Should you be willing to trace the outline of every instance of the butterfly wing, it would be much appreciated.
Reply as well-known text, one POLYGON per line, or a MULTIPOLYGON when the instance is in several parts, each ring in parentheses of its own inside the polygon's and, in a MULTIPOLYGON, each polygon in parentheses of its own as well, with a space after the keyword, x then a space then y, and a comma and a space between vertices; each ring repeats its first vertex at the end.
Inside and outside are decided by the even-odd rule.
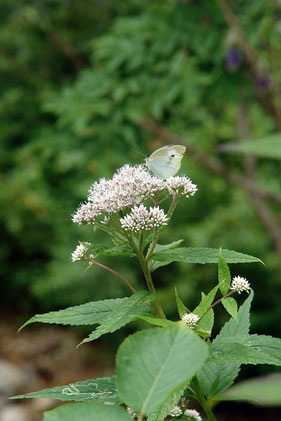
POLYGON ((153 173, 159 177, 164 179, 170 176, 173 176, 179 171, 183 154, 185 153, 186 147, 181 145, 169 145, 158 149, 152 153, 150 157, 146 159, 146 163, 148 167, 153 173))

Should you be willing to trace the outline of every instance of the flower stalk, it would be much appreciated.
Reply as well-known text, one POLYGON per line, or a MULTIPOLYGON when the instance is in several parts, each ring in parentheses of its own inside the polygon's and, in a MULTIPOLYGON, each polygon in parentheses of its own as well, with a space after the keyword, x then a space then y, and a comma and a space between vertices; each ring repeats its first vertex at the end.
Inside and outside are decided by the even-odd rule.
POLYGON ((136 291, 135 289, 125 277, 120 274, 116 271, 98 262, 91 258, 86 258, 90 263, 98 266, 106 270, 123 280, 132 291, 134 293, 136 293, 136 291))

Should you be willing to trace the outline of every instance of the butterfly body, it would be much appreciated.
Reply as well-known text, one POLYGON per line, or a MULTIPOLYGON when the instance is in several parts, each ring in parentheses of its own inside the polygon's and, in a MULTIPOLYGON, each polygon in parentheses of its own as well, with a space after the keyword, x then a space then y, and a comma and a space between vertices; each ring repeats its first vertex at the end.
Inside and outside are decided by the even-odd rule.
POLYGON ((179 170, 181 165, 181 161, 184 154, 186 150, 186 147, 181 145, 168 145, 158 149, 151 154, 150 157, 146 158, 145 161, 148 168, 157 176, 161 178, 165 179, 176 174, 179 170))

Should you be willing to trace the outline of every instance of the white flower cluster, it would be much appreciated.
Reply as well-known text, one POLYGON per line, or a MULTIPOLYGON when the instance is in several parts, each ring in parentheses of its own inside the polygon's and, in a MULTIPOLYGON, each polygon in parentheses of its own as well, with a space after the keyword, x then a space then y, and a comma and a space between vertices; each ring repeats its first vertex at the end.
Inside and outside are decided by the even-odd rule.
POLYGON ((166 225, 169 219, 165 214, 163 210, 158 207, 152 207, 148 210, 142 203, 141 205, 133 207, 130 214, 125 215, 124 218, 120 218, 120 222, 123 229, 127 231, 128 230, 135 232, 142 230, 149 230, 155 227, 166 225))
POLYGON ((72 253, 71 258, 72 256, 72 262, 75 262, 80 260, 84 258, 86 255, 88 248, 85 244, 90 245, 90 243, 86 242, 88 243, 81 244, 80 243, 72 253))
POLYGON ((238 292, 238 294, 241 294, 241 292, 245 291, 249 293, 250 289, 251 289, 250 286, 249 282, 243 277, 237 276, 233 278, 230 289, 234 291, 238 292))
POLYGON ((109 214, 116 213, 126 208, 138 205, 149 197, 153 197, 156 193, 161 191, 166 188, 165 184, 162 179, 152 175, 147 171, 143 165, 133 166, 123 165, 112 178, 108 180, 103 178, 93 184, 89 191, 88 202, 81 205, 73 217, 73 222, 80 224, 86 223, 91 224, 95 223, 96 218, 104 213, 109 214))
POLYGON ((95 222, 95 220, 98 215, 97 211, 94 208, 93 204, 88 202, 86 203, 82 203, 79 207, 75 215, 73 215, 72 221, 79 224, 79 225, 87 223, 87 224, 91 224, 95 222))
POLYGON ((183 322, 187 324, 187 325, 190 329, 194 329, 195 326, 199 320, 200 319, 199 316, 193 313, 185 313, 181 318, 183 322))
MULTIPOLYGON (((103 178, 93 184, 90 189, 87 202, 81 204, 72 218, 73 222, 80 224, 95 224, 97 217, 104 215, 103 223, 107 224, 111 215, 123 210, 129 207, 138 206, 145 200, 152 197, 165 190, 171 195, 186 197, 193 196, 197 190, 197 186, 191 182, 190 178, 177 176, 173 177, 169 177, 166 181, 151 174, 144 165, 131 166, 127 164, 120 168, 114 175, 112 179, 107 179, 103 178)), ((156 210, 156 218, 159 216, 156 210)))
POLYGON ((177 196, 183 196, 188 197, 193 196, 196 192, 198 190, 196 185, 192 183, 190 179, 188 177, 182 176, 173 176, 175 177, 170 177, 166 179, 167 188, 170 193, 174 192, 177 196))
POLYGON ((185 409, 184 415, 188 417, 192 420, 198 421, 202 421, 202 419, 200 415, 197 410, 191 409, 187 409, 186 411, 185 409))
POLYGON ((181 415, 182 415, 183 412, 181 408, 179 408, 181 407, 177 405, 173 407, 170 411, 168 415, 172 417, 177 417, 181 415))

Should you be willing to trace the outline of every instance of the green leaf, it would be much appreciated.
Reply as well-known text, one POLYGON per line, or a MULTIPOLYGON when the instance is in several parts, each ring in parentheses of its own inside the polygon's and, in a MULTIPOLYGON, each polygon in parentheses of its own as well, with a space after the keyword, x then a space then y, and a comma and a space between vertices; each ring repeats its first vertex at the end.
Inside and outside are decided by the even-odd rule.
POLYGON ((226 297, 228 298, 224 298, 221 302, 222 302, 222 304, 229 314, 237 321, 237 303, 235 299, 231 297, 226 297))
POLYGON ((259 139, 244 141, 246 142, 233 142, 224 144, 220 146, 220 151, 229 152, 239 153, 256 156, 256 157, 276 159, 281 160, 281 134, 273 134, 259 139))
POLYGON ((128 337, 122 344, 119 349, 117 355, 117 386, 118 392, 122 400, 136 411, 148 415, 156 412, 171 393, 184 386, 193 376, 206 360, 208 352, 208 346, 193 332, 182 323, 180 322, 173 326, 166 328, 157 328, 145 330, 128 337))
POLYGON ((281 406, 281 373, 275 373, 273 374, 264 376, 248 380, 241 382, 236 385, 232 387, 221 395, 217 396, 219 400, 230 400, 247 401, 253 404, 260 406, 266 407, 277 406, 281 406))
MULTIPOLYGON (((163 245, 157 244, 155 248, 154 253, 160 253, 165 250, 171 250, 176 248, 184 241, 182 238, 181 240, 175 241, 169 244, 163 245)), ((171 262, 166 263, 165 261, 156 261, 156 260, 152 258, 151 272, 155 271, 158 268, 166 265, 170 263, 171 262)), ((149 249, 148 252, 149 254, 149 249)))
MULTIPOLYGON (((202 390, 206 397, 209 397, 222 392, 232 385, 240 370, 240 364, 228 364, 218 361, 212 361, 209 359, 203 366, 197 375, 202 390)), ((247 335, 249 331, 249 317, 251 302, 253 298, 253 294, 252 290, 249 296, 240 308, 237 315, 238 323, 232 318, 226 323, 212 343, 212 346, 225 338, 234 337, 238 337, 247 335)))
POLYGON ((219 254, 218 269, 218 279, 220 284, 221 282, 220 289, 220 290, 223 296, 227 294, 229 290, 231 281, 231 276, 230 271, 223 257, 221 250, 220 250, 219 254))
MULTIPOLYGON (((212 263, 218 263, 219 255, 219 249, 203 248, 186 248, 180 247, 174 250, 164 250, 154 253, 152 257, 154 261, 161 262, 165 262, 166 265, 174 261, 189 263, 197 263, 201 264, 212 263)), ((258 262, 263 263, 260 259, 249 255, 226 249, 221 251, 224 258, 227 263, 245 263, 258 262)))
POLYGON ((134 316, 141 315, 150 315, 153 311, 147 306, 155 299, 154 295, 150 294, 145 291, 139 291, 131 296, 131 297, 114 311, 109 312, 99 323, 100 325, 97 329, 90 334, 89 337, 83 340, 82 343, 85 343, 94 340, 107 333, 111 333, 119 329, 134 319, 133 315, 134 316))
POLYGON ((100 403, 86 402, 81 403, 66 404, 44 413, 44 421, 87 421, 101 420, 104 421, 131 421, 131 418, 127 411, 122 407, 115 405, 105 405, 100 403))
POLYGON ((204 331, 211 331, 213 326, 214 320, 214 314, 212 309, 211 308, 208 312, 207 310, 213 302, 215 296, 221 284, 217 284, 206 296, 203 292, 202 295, 202 299, 198 306, 194 309, 193 313, 197 314, 198 316, 202 318, 198 324, 204 331), (205 315, 203 314, 207 311, 205 315))
POLYGON ((59 311, 36 315, 26 322, 21 328, 33 322, 41 322, 54 324, 73 325, 88 325, 99 324, 100 326, 86 339, 82 342, 87 342, 97 338, 106 333, 113 332, 133 320, 132 315, 150 315, 151 311, 148 306, 154 299, 154 296, 145 291, 140 291, 129 297, 118 299, 103 300, 89 303, 78 306, 72 307, 59 311))
MULTIPOLYGON (((212 308, 207 311, 207 313, 202 318, 197 326, 202 329, 206 332, 210 332, 212 330, 214 322, 214 312, 212 308)), ((202 292, 202 300, 201 302, 205 299, 206 295, 202 292)), ((197 327, 195 327, 196 331, 198 331, 197 327)), ((207 307, 208 309, 208 306, 207 307)))
POLYGON ((147 421, 163 421, 166 417, 172 408, 176 405, 183 394, 185 390, 185 388, 181 388, 183 389, 180 389, 174 393, 173 393, 166 399, 157 412, 152 414, 148 417, 147 421))
POLYGON ((237 318, 238 322, 232 318, 224 325, 220 332, 214 340, 213 342, 217 343, 219 341, 225 338, 245 336, 249 333, 250 321, 250 310, 251 304, 254 294, 252 289, 249 296, 242 305, 241 305, 237 314, 237 318))
POLYGON ((281 339, 270 337, 272 336, 253 335, 249 336, 244 336, 232 338, 226 338, 210 346, 210 360, 216 360, 227 363, 250 364, 268 364, 280 366, 281 364, 281 339))
POLYGON ((64 401, 89 401, 108 402, 117 404, 122 403, 117 393, 115 382, 115 376, 100 378, 90 379, 62 386, 55 387, 12 397, 12 399, 35 398, 46 398, 64 401))
POLYGON ((149 323, 157 326, 168 327, 174 325, 175 322, 165 319, 161 319, 157 317, 138 316, 136 316, 134 315, 135 318, 143 320, 149 323))
POLYGON ((181 300, 178 295, 177 289, 175 287, 175 294, 176 300, 178 311, 180 318, 185 314, 189 311, 188 310, 181 300))
POLYGON ((205 294, 202 294, 203 297, 201 301, 198 306, 194 309, 193 313, 197 314, 200 317, 202 317, 205 312, 213 302, 214 298, 219 287, 219 285, 218 283, 205 297, 205 294))

